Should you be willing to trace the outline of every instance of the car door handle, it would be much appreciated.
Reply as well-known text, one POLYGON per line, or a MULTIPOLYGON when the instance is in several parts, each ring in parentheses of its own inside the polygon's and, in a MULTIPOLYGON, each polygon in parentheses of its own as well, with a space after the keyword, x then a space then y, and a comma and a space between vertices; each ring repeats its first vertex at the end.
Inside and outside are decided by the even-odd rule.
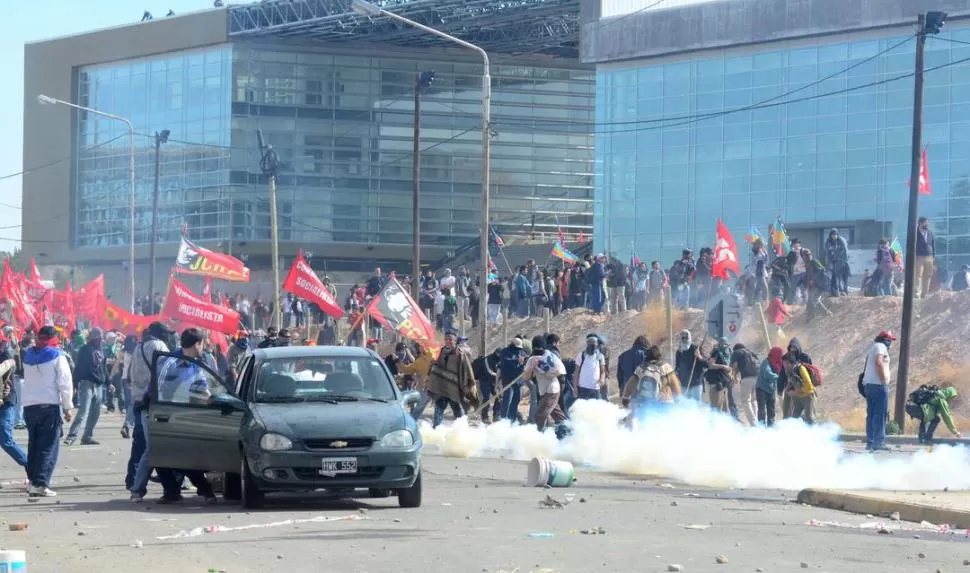
POLYGON ((153 415, 153 420, 157 422, 168 422, 170 418, 168 415, 155 415, 154 417, 153 415))

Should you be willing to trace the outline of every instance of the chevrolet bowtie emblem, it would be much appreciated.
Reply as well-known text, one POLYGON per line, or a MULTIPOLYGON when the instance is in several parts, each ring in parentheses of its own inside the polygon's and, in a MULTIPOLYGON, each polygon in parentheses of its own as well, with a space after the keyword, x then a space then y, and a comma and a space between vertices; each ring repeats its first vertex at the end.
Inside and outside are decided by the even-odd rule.
POLYGON ((329 447, 334 448, 344 448, 348 446, 348 442, 344 441, 334 441, 329 444, 329 447))

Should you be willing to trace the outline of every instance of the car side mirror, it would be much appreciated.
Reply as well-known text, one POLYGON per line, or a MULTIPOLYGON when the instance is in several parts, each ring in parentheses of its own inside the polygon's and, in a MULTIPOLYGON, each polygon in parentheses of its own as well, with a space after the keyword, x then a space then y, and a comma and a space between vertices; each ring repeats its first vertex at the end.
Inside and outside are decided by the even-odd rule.
POLYGON ((237 397, 230 394, 219 394, 211 397, 209 403, 210 407, 222 409, 221 410, 226 414, 238 411, 246 411, 248 408, 245 402, 237 397))
POLYGON ((420 401, 421 397, 420 393, 416 391, 408 391, 403 394, 402 402, 406 405, 410 406, 416 404, 420 401))

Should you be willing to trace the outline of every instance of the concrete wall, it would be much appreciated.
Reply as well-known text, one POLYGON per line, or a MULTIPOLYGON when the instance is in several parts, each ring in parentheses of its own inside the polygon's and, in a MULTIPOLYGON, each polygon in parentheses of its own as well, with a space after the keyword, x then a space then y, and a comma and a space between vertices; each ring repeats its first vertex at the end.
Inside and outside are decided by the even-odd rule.
MULTIPOLYGON (((59 161, 55 165, 27 173, 23 177, 22 229, 23 247, 28 255, 37 257, 39 262, 65 263, 127 259, 128 247, 75 251, 70 250, 73 215, 72 192, 72 161, 60 161, 72 155, 72 137, 75 114, 70 107, 42 105, 37 102, 36 95, 43 94, 70 102, 75 101, 76 67, 224 43, 228 42, 226 10, 206 11, 93 32, 85 34, 31 43, 25 46, 23 169, 27 170, 59 161), (52 222, 51 218, 61 213, 68 213, 52 222)), ((148 246, 138 248, 137 257, 148 256, 148 246)))
POLYGON ((598 63, 645 58, 713 48, 760 43, 845 32, 915 24, 918 13, 936 9, 947 12, 951 19, 970 17, 970 0, 726 0, 694 4, 664 10, 656 9, 632 12, 610 18, 599 18, 608 11, 602 6, 592 6, 604 0, 582 0, 581 62, 598 63))

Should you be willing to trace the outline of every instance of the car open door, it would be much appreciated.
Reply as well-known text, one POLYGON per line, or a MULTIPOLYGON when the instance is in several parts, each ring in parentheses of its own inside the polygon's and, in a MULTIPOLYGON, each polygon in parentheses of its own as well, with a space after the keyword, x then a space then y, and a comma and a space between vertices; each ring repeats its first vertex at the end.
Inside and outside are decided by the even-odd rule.
POLYGON ((148 435, 150 459, 154 467, 211 471, 234 472, 240 468, 239 433, 241 424, 246 413, 246 405, 227 388, 224 380, 207 366, 202 360, 171 353, 155 353, 151 369, 151 398, 148 415, 148 435))

